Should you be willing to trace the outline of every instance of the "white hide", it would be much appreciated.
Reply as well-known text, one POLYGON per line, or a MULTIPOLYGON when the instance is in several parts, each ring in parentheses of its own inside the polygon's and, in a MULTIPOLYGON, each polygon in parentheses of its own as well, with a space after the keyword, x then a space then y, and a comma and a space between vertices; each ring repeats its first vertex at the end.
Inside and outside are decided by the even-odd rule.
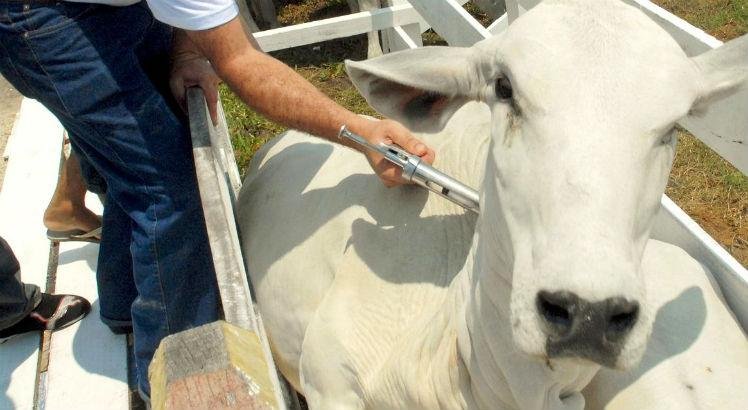
POLYGON ((693 409, 744 409, 748 403, 748 345, 745 334, 739 330, 735 318, 725 305, 719 288, 708 271, 681 249, 669 244, 651 240, 645 251, 643 265, 650 274, 646 276, 649 301, 658 308, 653 332, 643 359, 637 368, 625 373, 602 369, 584 392, 589 409, 627 410, 670 409, 686 410, 693 409))
POLYGON ((600 368, 596 363, 572 357, 548 358, 534 297, 542 289, 567 289, 592 302, 618 296, 641 303, 640 317, 614 364, 628 370, 635 383, 615 381, 607 370, 585 391, 597 404, 639 405, 629 397, 655 390, 696 406, 710 407, 702 399, 723 388, 714 383, 732 379, 737 389, 748 385, 748 344, 694 260, 684 253, 647 239, 674 153, 673 123, 694 108, 701 108, 742 81, 747 74, 748 37, 689 60, 672 39, 639 11, 615 1, 555 0, 537 6, 513 23, 504 35, 466 49, 426 48, 347 65, 355 84, 374 107, 416 129, 434 133, 418 135, 437 150, 437 167, 481 190, 481 215, 477 217, 416 187, 385 190, 359 153, 292 131, 266 145, 254 158, 239 200, 238 215, 248 267, 279 368, 306 397, 311 409, 583 409, 585 402, 582 392, 600 368), (677 297, 678 312, 669 308, 674 292, 650 290, 672 280, 703 297, 677 297), (498 78, 510 79, 515 96, 500 100, 494 91, 498 78), (691 336, 696 354, 680 354, 679 337, 669 331, 691 336), (657 389, 652 374, 679 374, 666 389, 657 389), (694 379, 702 397, 674 388, 694 379), (704 364, 721 378, 706 379, 692 363, 704 364), (707 321, 689 321, 682 315, 706 311, 707 321), (660 313, 681 321, 663 328, 660 313), (717 327, 725 336, 720 343, 709 344, 717 327), (705 359, 700 352, 716 347, 720 353, 705 359))

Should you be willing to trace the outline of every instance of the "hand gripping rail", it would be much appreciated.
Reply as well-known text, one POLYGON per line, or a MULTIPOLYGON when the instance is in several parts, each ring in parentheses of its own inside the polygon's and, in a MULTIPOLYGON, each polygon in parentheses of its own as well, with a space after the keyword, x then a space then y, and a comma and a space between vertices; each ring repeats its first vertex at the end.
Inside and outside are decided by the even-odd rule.
POLYGON ((438 170, 422 161, 420 157, 410 154, 397 145, 380 144, 380 145, 371 144, 361 136, 351 132, 343 125, 340 130, 338 137, 345 138, 382 155, 389 161, 403 170, 403 179, 421 186, 475 213, 479 213, 479 195, 477 191, 438 170))

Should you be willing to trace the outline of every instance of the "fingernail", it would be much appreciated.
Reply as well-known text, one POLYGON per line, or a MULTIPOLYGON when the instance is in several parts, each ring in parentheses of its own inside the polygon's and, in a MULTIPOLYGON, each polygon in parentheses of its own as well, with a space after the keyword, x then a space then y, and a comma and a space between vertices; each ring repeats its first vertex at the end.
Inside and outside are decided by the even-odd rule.
POLYGON ((426 149, 426 146, 424 144, 420 143, 416 145, 416 151, 418 151, 418 153, 424 153, 426 149))

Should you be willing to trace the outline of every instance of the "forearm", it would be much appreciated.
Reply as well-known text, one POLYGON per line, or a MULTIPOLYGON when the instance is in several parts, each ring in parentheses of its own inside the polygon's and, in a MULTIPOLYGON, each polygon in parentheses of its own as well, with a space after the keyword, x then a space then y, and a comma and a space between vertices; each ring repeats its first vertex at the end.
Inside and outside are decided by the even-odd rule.
POLYGON ((331 100, 293 70, 281 62, 253 47, 247 47, 248 38, 242 39, 237 37, 245 35, 236 19, 221 27, 203 32, 191 32, 190 36, 211 61, 219 75, 244 102, 262 114, 273 120, 288 126, 330 139, 335 141, 341 125, 345 125, 354 132, 364 133, 370 121, 352 113, 331 100))

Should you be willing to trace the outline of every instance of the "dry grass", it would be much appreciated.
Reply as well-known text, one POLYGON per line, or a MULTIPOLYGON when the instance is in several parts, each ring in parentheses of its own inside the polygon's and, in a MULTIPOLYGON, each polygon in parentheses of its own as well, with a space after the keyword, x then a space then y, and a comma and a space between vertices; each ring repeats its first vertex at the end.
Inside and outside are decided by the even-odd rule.
MULTIPOLYGON (((698 140, 686 132, 681 132, 679 145, 667 192, 669 196, 744 265, 748 266, 748 179, 698 140)), ((364 36, 357 37, 271 53, 289 65, 335 100, 355 112, 373 114, 370 107, 355 91, 345 75, 341 61, 345 58, 364 59, 364 36)), ((728 40, 748 32, 748 0, 653 0, 658 4, 722 40, 728 40)), ((265 141, 281 132, 285 128, 267 120, 248 109, 224 88, 222 94, 240 169, 244 170, 252 155, 265 141)), ((346 0, 279 0, 279 20, 283 25, 294 24, 348 13, 346 0)), ((442 40, 433 32, 424 34, 424 42, 428 44, 442 44, 442 40)), ((485 16, 477 16, 484 25, 488 23, 485 16)), ((477 12, 468 5, 468 11, 477 12)))

